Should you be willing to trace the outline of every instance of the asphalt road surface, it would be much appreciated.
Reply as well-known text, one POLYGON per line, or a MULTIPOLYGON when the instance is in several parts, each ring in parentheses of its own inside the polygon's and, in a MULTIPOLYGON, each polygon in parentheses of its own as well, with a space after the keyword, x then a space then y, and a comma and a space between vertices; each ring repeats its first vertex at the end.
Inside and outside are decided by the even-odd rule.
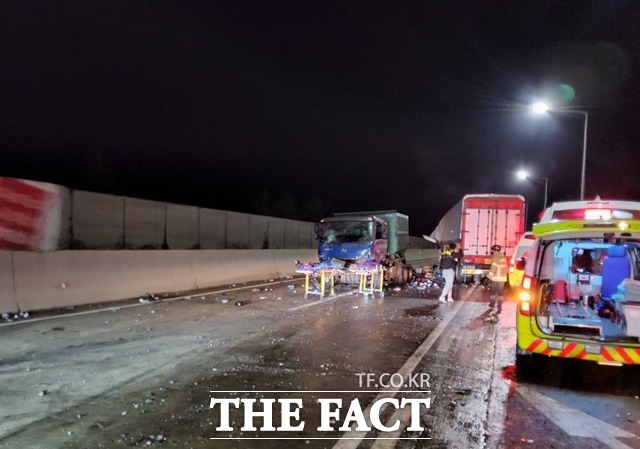
POLYGON ((95 308, 29 316, 25 321, 0 325, 0 381, 0 448, 299 448, 574 448, 640 448, 639 370, 548 362, 530 382, 517 381, 514 368, 514 303, 507 303, 497 324, 487 322, 486 293, 481 286, 458 287, 458 302, 438 304, 435 291, 408 289, 387 292, 384 298, 364 296, 350 286, 337 286, 335 297, 305 299, 300 278, 252 285, 239 285, 177 299, 165 299, 142 303, 136 300, 95 308), (258 415, 267 407, 271 419, 258 415))

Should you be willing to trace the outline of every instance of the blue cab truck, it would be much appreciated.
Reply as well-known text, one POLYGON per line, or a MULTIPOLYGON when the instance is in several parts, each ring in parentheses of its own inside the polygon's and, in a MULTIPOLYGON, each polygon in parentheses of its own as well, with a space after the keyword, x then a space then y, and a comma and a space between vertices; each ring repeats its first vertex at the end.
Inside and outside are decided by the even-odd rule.
POLYGON ((404 254, 409 242, 408 216, 393 210, 337 213, 330 217, 325 218, 316 224, 316 236, 318 240, 318 255, 320 262, 343 261, 347 268, 349 264, 369 261, 374 261, 387 267, 385 277, 397 284, 404 284, 411 276, 410 268, 406 264, 404 260, 404 254))

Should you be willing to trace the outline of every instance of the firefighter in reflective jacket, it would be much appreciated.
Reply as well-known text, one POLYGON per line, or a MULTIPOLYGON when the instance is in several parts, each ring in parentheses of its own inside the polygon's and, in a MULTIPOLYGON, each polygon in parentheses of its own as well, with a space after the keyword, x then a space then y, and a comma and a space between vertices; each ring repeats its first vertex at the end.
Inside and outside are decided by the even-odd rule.
POLYGON ((487 276, 491 282, 490 289, 490 299, 489 306, 492 314, 497 314, 501 312, 504 292, 504 286, 507 280, 507 275, 508 269, 506 257, 501 252, 501 245, 495 245, 491 247, 492 253, 492 261, 490 271, 487 276))

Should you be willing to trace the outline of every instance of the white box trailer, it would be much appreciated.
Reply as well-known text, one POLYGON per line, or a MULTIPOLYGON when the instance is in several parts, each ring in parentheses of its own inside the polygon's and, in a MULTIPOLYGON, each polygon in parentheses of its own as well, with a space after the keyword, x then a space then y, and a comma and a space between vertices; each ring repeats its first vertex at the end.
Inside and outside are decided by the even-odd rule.
POLYGON ((526 209, 524 197, 520 195, 494 194, 470 194, 465 196, 445 214, 430 236, 442 245, 454 242, 464 251, 464 257, 458 268, 456 275, 459 281, 466 281, 473 277, 478 280, 489 272, 491 261, 491 247, 495 245, 501 245, 504 256, 509 260, 525 230, 525 221, 526 209))

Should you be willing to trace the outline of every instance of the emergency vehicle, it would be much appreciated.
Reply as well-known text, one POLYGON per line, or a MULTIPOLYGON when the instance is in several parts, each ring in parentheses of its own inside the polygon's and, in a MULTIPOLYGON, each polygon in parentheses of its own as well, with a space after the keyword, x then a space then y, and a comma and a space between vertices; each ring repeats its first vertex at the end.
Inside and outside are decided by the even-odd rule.
POLYGON ((508 277, 508 283, 511 288, 516 288, 520 285, 523 275, 523 266, 521 263, 518 267, 516 263, 521 260, 526 261, 529 251, 535 240, 535 235, 531 232, 525 232, 518 243, 514 251, 512 256, 509 260, 508 277))
POLYGON ((532 226, 535 239, 524 267, 524 276, 517 295, 517 316, 516 320, 517 338, 516 365, 518 372, 526 372, 539 356, 580 359, 606 365, 640 364, 640 203, 623 205, 619 202, 611 207, 581 207, 572 207, 570 220, 552 220, 532 226))

